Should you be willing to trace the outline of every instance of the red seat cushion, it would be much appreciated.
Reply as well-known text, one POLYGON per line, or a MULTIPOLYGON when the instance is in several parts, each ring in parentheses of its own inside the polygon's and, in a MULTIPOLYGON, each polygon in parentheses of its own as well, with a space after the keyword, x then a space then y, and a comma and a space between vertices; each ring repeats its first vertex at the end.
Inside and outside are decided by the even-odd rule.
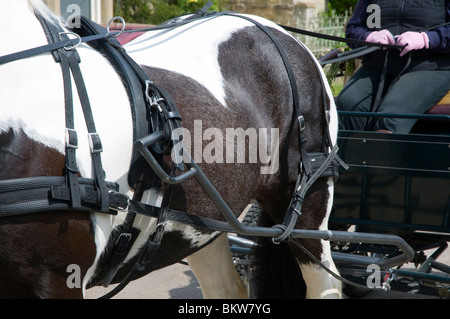
POLYGON ((450 115, 450 104, 441 104, 435 106, 428 111, 427 114, 440 115, 450 115))
POLYGON ((132 33, 123 33, 116 38, 119 42, 121 45, 125 45, 127 43, 131 41, 137 37, 141 35, 146 32, 134 32, 132 33))
MULTIPOLYGON (((122 46, 129 42, 146 32, 130 32, 128 33, 123 33, 119 36, 116 38, 122 46)), ((126 24, 126 30, 132 30, 146 28, 150 27, 153 25, 139 24, 126 24)), ((122 26, 123 25, 119 24, 112 23, 110 27, 110 31, 113 32, 117 32, 121 30, 122 26)))

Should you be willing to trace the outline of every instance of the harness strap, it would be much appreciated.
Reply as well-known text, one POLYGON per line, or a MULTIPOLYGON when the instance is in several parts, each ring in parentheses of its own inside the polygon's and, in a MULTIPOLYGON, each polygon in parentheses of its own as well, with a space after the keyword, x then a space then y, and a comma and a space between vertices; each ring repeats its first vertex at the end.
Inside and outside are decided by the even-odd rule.
MULTIPOLYGON (((282 229, 283 233, 277 237, 273 237, 272 241, 277 244, 287 239, 294 229, 298 216, 300 216, 304 200, 307 192, 312 185, 318 178, 327 176, 325 172, 330 171, 329 167, 333 166, 335 167, 340 163, 345 169, 348 166, 337 156, 338 147, 332 145, 329 128, 330 108, 329 100, 326 93, 325 84, 321 76, 322 93, 324 117, 324 136, 326 149, 325 153, 316 158, 314 153, 308 153, 306 149, 305 124, 304 118, 301 114, 299 97, 297 84, 292 66, 280 40, 265 26, 251 18, 231 13, 225 13, 228 15, 244 19, 249 21, 255 25, 267 35, 272 41, 276 47, 282 59, 285 66, 291 87, 294 108, 298 123, 299 130, 298 135, 299 150, 301 157, 300 167, 291 204, 285 214, 283 224, 273 226, 282 229), (313 163, 316 164, 313 170, 313 163)), ((337 178, 338 173, 337 169, 331 168, 333 176, 337 178)))
MULTIPOLYGON (((144 249, 145 249, 140 255, 138 262, 138 267, 135 268, 139 270, 144 270, 146 265, 150 262, 154 254, 159 247, 164 234, 167 217, 169 208, 169 204, 173 185, 171 184, 166 184, 165 186, 163 200, 162 199, 161 209, 159 210, 157 224, 156 229, 148 239, 144 249)), ((176 165, 172 164, 170 171, 170 176, 174 175, 176 171, 176 165)))
POLYGON ((71 82, 70 68, 67 57, 63 57, 61 60, 61 65, 63 76, 63 80, 65 99, 65 110, 66 132, 66 162, 65 171, 67 178, 67 185, 71 191, 72 205, 74 207, 81 207, 81 202, 78 181, 78 171, 76 159, 76 150, 78 147, 78 142, 77 133, 74 128, 72 87, 71 82))
MULTIPOLYGON (((69 210, 73 209, 70 204, 70 190, 65 185, 65 177, 61 176, 56 177, 46 176, 35 177, 5 180, 0 181, 0 217, 15 216, 38 212, 60 210, 69 210)), ((156 218, 161 215, 160 208, 140 202, 134 199, 129 199, 126 195, 119 193, 119 185, 116 183, 107 182, 107 186, 109 191, 110 214, 114 214, 126 212, 131 212, 149 217, 156 218)), ((206 218, 181 212, 175 210, 167 209, 166 215, 165 219, 194 226, 212 229, 218 231, 232 232, 233 228, 226 222, 221 222, 206 218)), ((81 200, 82 210, 96 213, 99 202, 99 195, 95 185, 95 180, 88 178, 79 178, 79 183, 81 191, 81 200)))
MULTIPOLYGON (((76 150, 78 147, 78 142, 77 133, 74 128, 73 98, 72 91, 72 84, 69 60, 79 61, 79 56, 75 50, 69 50, 59 49, 51 52, 55 60, 55 62, 60 63, 63 79, 65 113, 66 133, 66 140, 65 147, 66 156, 65 173, 67 178, 66 185, 70 189, 72 204, 72 208, 81 207, 81 200, 80 189, 78 181, 78 169, 76 159, 76 150)), ((63 29, 57 24, 50 24, 43 17, 36 15, 43 28, 47 39, 50 44, 63 40, 64 41, 68 40, 67 35, 63 34, 63 29), (60 38, 58 39, 58 34, 60 38)))
MULTIPOLYGON (((104 34, 95 35, 83 37, 78 37, 75 39, 69 39, 56 42, 29 49, 5 55, 0 57, 0 65, 27 58, 35 56, 40 54, 49 52, 53 52, 57 50, 67 48, 65 49, 75 48, 82 43, 86 43, 97 40, 106 38, 104 34)), ((112 37, 119 32, 108 34, 108 37, 112 37)))
MULTIPOLYGON (((71 73, 74 79, 84 116, 88 132, 91 154, 96 184, 100 192, 100 210, 104 212, 109 212, 108 197, 104 171, 101 160, 102 147, 100 138, 95 127, 93 115, 84 81, 79 65, 80 59, 74 48, 68 49, 65 47, 52 51, 56 62, 60 62, 62 70, 65 99, 66 141, 66 168, 67 184, 71 192, 73 207, 81 207, 78 180, 78 171, 76 161, 76 155, 75 151, 78 146, 76 132, 74 128, 73 99, 71 81, 71 73)), ((45 32, 47 39, 50 43, 57 41, 58 37, 63 37, 62 42, 69 40, 63 29, 58 23, 50 24, 42 17, 37 16, 45 32)))
MULTIPOLYGON (((54 177, 45 176, 41 177, 36 177, 6 180, 0 182, 0 216, 16 216, 36 212, 60 210, 74 210, 96 211, 99 204, 99 195, 94 180, 86 178, 78 178, 80 194, 80 207, 74 207, 71 204, 71 191, 66 184, 66 178, 63 176, 54 177)), ((115 205, 105 213, 116 214, 117 207, 126 207, 127 203, 126 198, 112 195, 118 192, 119 188, 117 183, 107 182, 106 186, 112 197, 116 197, 113 201, 115 205)))
MULTIPOLYGON (((156 251, 160 246, 165 230, 166 221, 168 216, 169 207, 169 203, 171 196, 172 185, 167 183, 164 192, 163 201, 157 215, 157 225, 155 230, 149 237, 146 243, 140 253, 137 261, 129 272, 116 287, 98 299, 108 299, 120 292, 128 284, 131 279, 133 274, 138 271, 143 271, 148 263, 150 263, 156 251)), ((116 269, 114 273, 110 272, 108 274, 111 281, 117 272, 119 264, 116 264, 116 269)), ((176 165, 172 164, 170 172, 171 177, 176 173, 176 165)), ((131 214, 136 214, 133 212, 127 214, 127 218, 131 214)), ((125 258, 128 253, 127 253, 123 258, 125 258)), ((143 204, 141 205, 148 206, 143 204)))
POLYGON ((335 36, 311 31, 292 27, 284 25, 279 24, 279 26, 288 31, 291 32, 300 34, 313 37, 339 42, 345 42, 346 44, 350 44, 362 46, 371 46, 381 48, 401 49, 405 47, 394 44, 383 44, 368 42, 363 40, 359 40, 350 38, 335 36))
POLYGON ((101 202, 101 211, 109 211, 108 196, 108 191, 106 186, 105 175, 102 164, 101 158, 102 146, 100 138, 95 127, 93 115, 85 85, 78 61, 71 59, 69 63, 75 82, 82 107, 88 132, 89 138, 90 149, 96 183, 99 190, 100 190, 101 202))
MULTIPOLYGON (((108 287, 114 278, 120 266, 127 256, 140 232, 139 228, 134 228, 133 225, 136 215, 135 211, 128 209, 131 201, 126 198, 126 203, 123 202, 124 197, 121 197, 121 194, 118 193, 110 199, 110 204, 113 209, 126 212, 125 222, 117 228, 117 237, 110 237, 114 242, 114 244, 109 255, 107 255, 107 259, 104 264, 104 268, 108 270, 103 279, 102 284, 104 287, 108 287)), ((135 191, 133 195, 133 202, 141 200, 143 192, 142 183, 138 183, 135 191)))
POLYGON ((275 225, 274 227, 283 229, 284 231, 280 236, 271 238, 273 243, 278 244, 288 238, 291 234, 295 226, 297 219, 302 213, 301 211, 306 194, 309 189, 318 178, 327 176, 331 176, 336 179, 338 175, 336 165, 331 165, 336 159, 338 147, 334 146, 330 153, 326 155, 322 154, 312 156, 311 158, 318 167, 313 167, 313 175, 299 174, 298 176, 292 200, 288 210, 286 213, 284 221, 282 225, 275 225))
MULTIPOLYGON (((145 115, 134 114, 134 120, 139 121, 139 127, 148 129, 148 133, 163 130, 168 135, 162 142, 152 145, 152 150, 157 153, 169 154, 173 142, 168 136, 175 128, 181 127, 181 117, 172 99, 168 93, 153 83, 144 71, 126 52, 119 42, 112 38, 107 39, 105 29, 82 16, 81 23, 82 29, 73 29, 81 36, 96 34, 103 34, 103 38, 91 42, 92 46, 105 54, 112 64, 118 69, 119 73, 123 73, 128 90, 134 93, 130 101, 135 106, 134 110, 141 108, 147 110, 145 115), (128 78, 127 70, 131 71, 138 80, 141 87, 139 92, 135 92, 136 86, 128 78), (149 126, 147 121, 151 122, 149 126)), ((127 213, 124 224, 115 233, 110 239, 113 244, 103 266, 107 269, 107 273, 102 282, 103 286, 109 286, 132 246, 134 241, 138 235, 137 229, 133 228, 136 213, 131 208, 127 213)), ((145 265, 150 260, 164 233, 164 227, 158 226, 156 230, 147 241, 146 250, 140 253, 140 264, 145 265)), ((137 180, 131 181, 129 176, 129 184, 135 187, 132 203, 138 203, 142 198, 143 191, 151 186, 151 182, 141 176, 137 180)), ((157 216, 159 225, 164 225, 164 206, 160 209, 150 209, 152 213, 158 212, 157 216)), ((141 132, 135 131, 135 139, 140 138, 141 132)), ((166 186, 164 198, 168 195, 170 187, 166 186)), ((180 158, 178 168, 182 171, 182 162, 180 158)), ((119 196, 109 196, 110 201, 119 196)), ((154 184, 160 181, 154 180, 154 184)))
POLYGON ((286 52, 283 47, 279 39, 265 26, 251 18, 244 16, 231 13, 226 13, 228 15, 244 19, 249 21, 255 25, 261 30, 269 37, 276 47, 285 66, 290 84, 292 93, 293 101, 294 108, 297 119, 299 123, 299 148, 301 155, 302 159, 303 167, 308 176, 311 172, 311 168, 309 159, 308 154, 304 145, 306 139, 304 135, 304 131, 305 125, 303 116, 301 114, 297 82, 296 81, 293 69, 286 52))

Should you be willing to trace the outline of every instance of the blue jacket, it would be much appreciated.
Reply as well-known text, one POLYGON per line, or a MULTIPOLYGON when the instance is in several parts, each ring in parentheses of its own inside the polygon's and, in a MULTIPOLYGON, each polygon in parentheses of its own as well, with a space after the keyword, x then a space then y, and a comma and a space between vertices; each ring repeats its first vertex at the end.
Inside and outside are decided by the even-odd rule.
MULTIPOLYGON (((388 1, 384 0, 360 0, 355 7, 353 15, 346 25, 346 37, 356 39, 365 40, 370 33, 382 29, 388 29, 393 35, 397 35, 407 31, 411 31, 426 32, 429 38, 429 49, 414 51, 411 54, 411 63, 407 71, 430 69, 450 69, 450 25, 441 25, 450 21, 450 0, 437 0, 433 1, 413 0, 392 0, 388 1), (375 3, 381 7, 381 27, 375 29, 367 27, 367 18, 374 12, 367 12, 367 6, 375 3)), ((398 74, 406 64, 409 55, 403 57, 399 57, 399 51, 390 50, 389 57, 389 68, 388 72, 392 75, 398 74)), ((365 57, 362 63, 366 66, 381 70, 383 66, 384 61, 387 51, 380 50, 365 57)))

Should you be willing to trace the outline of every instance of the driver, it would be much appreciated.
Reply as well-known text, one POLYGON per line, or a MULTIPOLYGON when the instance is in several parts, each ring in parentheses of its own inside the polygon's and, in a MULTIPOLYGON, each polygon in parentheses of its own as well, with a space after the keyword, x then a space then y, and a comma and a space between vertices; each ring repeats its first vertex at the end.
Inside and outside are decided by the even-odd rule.
MULTIPOLYGON (((394 113, 423 114, 439 102, 450 89, 450 24, 450 0, 429 0, 425 1, 411 0, 359 0, 346 27, 346 37, 381 44, 396 44, 405 47, 401 49, 381 49, 363 57, 362 66, 351 78, 338 97, 337 102, 338 110, 348 111, 394 113)), ((342 117, 343 129, 356 130, 372 130, 386 132, 409 133, 417 120, 412 119, 390 118, 342 117)))

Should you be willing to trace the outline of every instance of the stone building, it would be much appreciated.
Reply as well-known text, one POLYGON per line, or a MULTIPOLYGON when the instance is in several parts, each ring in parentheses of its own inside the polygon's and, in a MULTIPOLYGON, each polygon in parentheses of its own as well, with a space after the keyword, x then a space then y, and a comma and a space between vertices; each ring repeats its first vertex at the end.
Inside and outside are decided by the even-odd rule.
POLYGON ((326 0, 227 0, 226 9, 229 10, 242 13, 247 13, 262 16, 277 23, 294 26, 302 25, 304 21, 308 20, 313 17, 316 17, 318 12, 326 10, 326 0))
MULTIPOLYGON (((312 17, 316 17, 318 12, 325 10, 326 4, 326 0, 226 0, 224 9, 236 12, 253 14, 262 16, 277 23, 293 26, 299 26, 312 17)), ((45 0, 48 6, 56 13, 62 16, 67 15, 71 13, 71 5, 75 4, 79 6, 82 15, 86 16, 99 23, 106 23, 114 14, 113 10, 114 6, 114 0, 45 0)))

